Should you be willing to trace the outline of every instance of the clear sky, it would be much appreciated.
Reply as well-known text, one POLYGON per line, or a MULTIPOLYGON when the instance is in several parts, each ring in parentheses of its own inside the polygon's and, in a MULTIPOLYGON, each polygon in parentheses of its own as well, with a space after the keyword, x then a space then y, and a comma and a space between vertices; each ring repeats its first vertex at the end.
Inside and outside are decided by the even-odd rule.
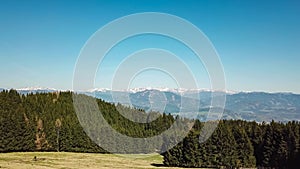
MULTIPOLYGON (((32 86, 48 87, 60 89, 71 89, 74 67, 81 48, 92 34, 107 23, 122 16, 140 12, 160 12, 172 14, 188 20, 204 32, 214 45, 218 52, 223 65, 226 78, 226 85, 228 90, 245 91, 290 92, 300 93, 300 1, 296 0, 292 1, 286 0, 279 1, 273 0, 229 1, 199 0, 201 1, 152 0, 128 1, 124 0, 116 1, 31 1, 0 0, 0 59, 0 87, 7 88, 18 88, 32 86)), ((111 77, 111 70, 125 56, 136 50, 145 47, 157 47, 164 48, 180 55, 183 60, 188 53, 185 49, 179 50, 180 45, 167 38, 153 36, 133 37, 125 47, 120 44, 114 51, 118 53, 118 57, 114 56, 113 50, 100 67, 99 74, 95 82, 96 87, 110 87, 105 81, 111 77)), ((169 77, 153 70, 144 73, 134 79, 132 87, 143 87, 148 85, 174 87, 171 83, 160 83, 162 78, 173 80, 169 77), (153 77, 159 77, 157 82, 153 82, 153 77)), ((202 88, 210 88, 204 75, 195 75, 202 88)), ((202 68, 197 68, 190 59, 185 60, 191 63, 191 68, 203 72, 202 68)))

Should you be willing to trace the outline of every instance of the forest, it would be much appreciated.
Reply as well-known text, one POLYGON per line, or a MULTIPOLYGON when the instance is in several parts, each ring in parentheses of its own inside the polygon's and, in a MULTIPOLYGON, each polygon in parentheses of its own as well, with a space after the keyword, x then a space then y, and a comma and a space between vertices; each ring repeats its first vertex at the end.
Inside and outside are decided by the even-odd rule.
MULTIPOLYGON (((300 159, 300 123, 295 121, 284 123, 279 122, 261 123, 239 120, 222 120, 218 122, 218 127, 207 141, 200 143, 199 141, 201 130, 205 124, 209 125, 217 122, 215 121, 201 122, 199 120, 185 119, 178 116, 156 112, 145 112, 144 110, 128 107, 118 104, 107 103, 100 99, 96 99, 89 96, 74 94, 83 98, 87 101, 96 100, 98 106, 103 116, 110 126, 120 133, 131 137, 140 138, 145 138, 158 135, 163 135, 158 137, 160 145, 151 144, 142 150, 136 147, 143 147, 143 142, 126 143, 116 145, 118 142, 108 135, 103 136, 88 137, 90 131, 83 128, 82 125, 85 121, 79 122, 73 103, 73 92, 63 92, 41 93, 23 95, 14 90, 5 90, 0 93, 0 152, 20 152, 43 151, 83 152, 96 153, 146 153, 157 152, 164 156, 164 165, 169 166, 192 167, 233 168, 251 167, 288 169, 297 168, 297 163, 300 159), (178 138, 167 139, 162 133, 177 121, 187 122, 193 126, 178 125, 180 129, 186 129, 190 130, 187 137, 182 140, 177 140, 178 138), (138 117, 138 118, 151 119, 151 117, 159 117, 148 123, 137 123, 127 119, 121 114, 125 113, 133 118, 138 117), (104 140, 109 144, 115 145, 114 151, 107 151, 99 146, 97 140, 104 140), (180 142, 175 146, 173 145, 177 142, 180 142)), ((104 130, 101 123, 92 123, 92 129, 104 130)), ((89 110, 85 109, 79 109, 84 112, 89 110)))
MULTIPOLYGON (((200 132, 204 123, 197 121, 187 137, 177 145, 166 152, 162 153, 164 157, 164 164, 168 166, 194 167, 217 168, 252 168, 256 167, 261 168, 295 169, 299 167, 300 153, 299 145, 300 137, 300 123, 294 121, 286 123, 273 122, 259 124, 255 122, 250 122, 239 120, 223 120, 219 122, 218 126, 209 139, 202 143, 199 142, 200 132)), ((213 122, 205 122, 208 123, 215 123, 213 122)))

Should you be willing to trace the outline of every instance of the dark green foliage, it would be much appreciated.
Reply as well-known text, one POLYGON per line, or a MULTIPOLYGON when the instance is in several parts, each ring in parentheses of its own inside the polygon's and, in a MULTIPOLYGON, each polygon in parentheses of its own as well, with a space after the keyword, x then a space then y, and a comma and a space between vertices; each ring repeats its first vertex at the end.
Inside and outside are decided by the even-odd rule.
POLYGON ((238 120, 237 124, 232 127, 232 130, 236 145, 235 148, 235 150, 237 158, 235 161, 235 166, 238 167, 245 167, 249 168, 254 166, 256 165, 256 161, 254 155, 254 149, 250 140, 243 126, 243 122, 239 121, 238 120))
MULTIPOLYGON (((222 120, 214 132, 208 140, 203 143, 199 144, 199 138, 202 125, 196 124, 187 137, 179 144, 161 155, 164 155, 164 164, 168 166, 193 167, 231 168, 254 168, 252 167, 283 169, 294 169, 298 168, 299 158, 299 131, 300 123, 298 122, 279 123, 274 121, 269 124, 264 123, 260 124, 253 122, 249 122, 238 120, 222 120)), ((214 122, 204 122, 209 124, 214 122)))
MULTIPOLYGON (((69 92, 39 93, 35 94, 21 95, 14 90, 0 92, 0 152, 27 151, 61 151, 84 152, 98 152, 105 153, 107 152, 97 145, 86 133, 92 131, 84 131, 77 117, 74 107, 72 97, 73 93, 69 92)), ((138 137, 142 138, 157 135, 169 127, 174 121, 173 116, 162 114, 155 112, 146 113, 142 110, 140 110, 104 102, 103 100, 95 99, 106 121, 116 130, 120 133, 133 137, 138 137), (132 118, 150 118, 150 116, 154 116, 158 118, 149 123, 136 123, 125 118, 121 113, 124 113, 132 118), (142 115, 137 117, 137 114, 142 115)), ((136 143, 128 143, 121 145, 116 145, 116 151, 122 153, 131 153, 122 151, 125 146, 134 148, 136 146, 143 147, 142 143, 134 142, 136 143)), ((144 147, 143 152, 152 152, 157 151, 154 146, 144 147)), ((108 144, 113 144, 117 140, 113 140, 109 137, 104 137, 108 144)), ((82 95, 85 100, 94 100, 94 98, 88 96, 82 95)), ((94 123, 91 128, 99 129, 100 124, 94 123)), ((98 117, 92 117, 93 120, 98 117)))

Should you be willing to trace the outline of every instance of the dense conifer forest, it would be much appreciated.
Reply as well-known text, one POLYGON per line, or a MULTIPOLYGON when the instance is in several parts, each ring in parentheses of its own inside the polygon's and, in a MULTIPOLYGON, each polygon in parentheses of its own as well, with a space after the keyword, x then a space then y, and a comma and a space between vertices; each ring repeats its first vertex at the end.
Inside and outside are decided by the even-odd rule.
MULTIPOLYGON (((243 167, 250 168, 256 167, 261 168, 269 168, 288 169, 299 168, 300 154, 299 142, 300 140, 300 123, 295 121, 286 123, 273 122, 259 124, 255 122, 250 122, 239 120, 221 120, 217 128, 209 139, 203 143, 199 144, 200 131, 204 123, 197 121, 187 137, 181 142, 173 148, 162 154, 164 157, 164 164, 168 166, 198 167, 237 168, 243 167)), ((215 123, 213 122, 205 122, 208 123, 215 123)))
MULTIPOLYGON (((99 99, 96 99, 98 105, 105 120, 116 130, 121 133, 132 137, 141 138, 149 137, 160 134, 167 129, 177 120, 195 122, 187 137, 172 149, 172 143, 177 142, 176 137, 167 140, 161 137, 161 149, 157 151, 157 147, 149 145, 143 152, 161 152, 164 158, 164 165, 169 166, 194 167, 239 168, 243 167, 286 168, 297 168, 300 160, 300 149, 299 145, 300 139, 300 123, 295 121, 286 123, 275 122, 259 124, 255 122, 250 122, 238 120, 225 120, 219 121, 219 125, 210 138, 205 143, 199 143, 200 131, 204 124, 212 124, 217 122, 201 122, 197 120, 189 120, 155 112, 151 112, 147 113, 143 110, 131 108, 117 104, 117 105, 105 102, 99 99), (142 117, 147 119, 154 116, 159 118, 149 123, 136 123, 129 120, 122 116, 119 112, 120 110, 133 117, 142 117), (142 116, 136 116, 136 114, 142 114, 142 116), (163 150, 169 150, 164 153, 163 150)), ((60 92, 31 94, 23 95, 14 90, 5 90, 0 93, 0 152, 53 151, 78 152, 103 153, 108 153, 87 136, 86 132, 80 124, 74 109, 72 97, 73 92, 60 92)), ((133 147, 143 146, 138 142, 121 145, 116 145, 116 153, 143 153, 137 152, 123 151, 122 147, 129 146, 133 147)), ((113 144, 114 140, 108 136, 103 136, 104 139, 113 144)), ((95 127, 101 127, 101 124, 95 124, 95 127)), ((93 98, 83 95, 88 100, 93 98)), ((188 126, 182 126, 183 129, 188 126)))
MULTIPOLYGON (((72 92, 64 92, 42 93, 23 95, 14 90, 0 92, 0 133, 1 137, 0 144, 0 152, 33 151, 58 151, 81 152, 91 152, 104 153, 107 152, 93 142, 88 136, 80 124, 74 109, 72 92)), ((104 118, 114 129, 123 134, 133 137, 146 137, 159 134, 170 126, 174 120, 173 116, 162 114, 155 112, 146 113, 142 110, 126 107, 119 104, 117 105, 105 102, 99 99, 96 99, 98 105, 104 118), (135 116, 136 113, 144 115, 135 117, 141 117, 160 116, 151 123, 136 123, 129 120, 121 115, 117 110, 120 110, 128 115, 135 116)), ((134 153, 132 152, 123 152, 121 147, 128 146, 138 146, 137 143, 129 143, 125 145, 116 145, 116 152, 121 153, 134 153)), ((114 140, 107 136, 103 138, 113 145, 114 140)), ((89 96, 81 95, 87 100, 95 100, 89 96)), ((149 146, 149 150, 143 152, 153 152, 154 148, 149 146)), ((101 128, 101 124, 94 123, 95 127, 101 128)))

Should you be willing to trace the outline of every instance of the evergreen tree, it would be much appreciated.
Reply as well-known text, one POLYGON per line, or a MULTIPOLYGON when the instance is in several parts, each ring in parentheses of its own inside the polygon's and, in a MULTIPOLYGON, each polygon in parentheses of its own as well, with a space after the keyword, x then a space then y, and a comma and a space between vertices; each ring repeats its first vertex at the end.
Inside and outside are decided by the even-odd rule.
POLYGON ((246 133, 245 129, 240 126, 233 126, 233 129, 234 137, 236 141, 237 145, 236 149, 238 156, 237 166, 240 167, 249 167, 249 168, 257 166, 256 165, 256 160, 254 154, 254 149, 248 136, 246 133))

